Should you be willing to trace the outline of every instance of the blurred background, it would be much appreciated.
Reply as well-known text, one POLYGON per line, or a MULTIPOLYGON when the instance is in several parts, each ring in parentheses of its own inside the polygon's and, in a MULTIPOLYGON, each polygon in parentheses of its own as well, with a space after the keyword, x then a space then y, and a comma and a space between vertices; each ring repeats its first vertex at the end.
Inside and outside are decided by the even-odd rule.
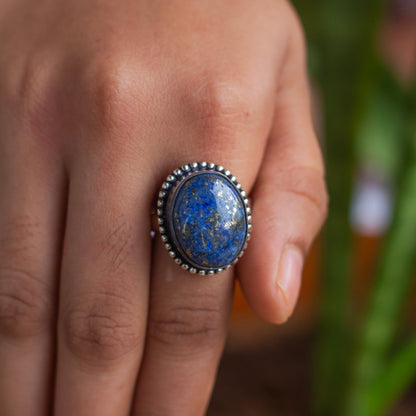
POLYGON ((315 243, 305 266, 302 293, 293 317, 285 325, 277 327, 261 322, 250 311, 237 287, 229 337, 208 416, 266 416, 270 415, 369 416, 383 415, 416 416, 416 102, 416 0, 294 0, 293 4, 299 13, 306 32, 315 121, 326 162, 328 187, 331 201, 329 216, 324 230, 315 243))

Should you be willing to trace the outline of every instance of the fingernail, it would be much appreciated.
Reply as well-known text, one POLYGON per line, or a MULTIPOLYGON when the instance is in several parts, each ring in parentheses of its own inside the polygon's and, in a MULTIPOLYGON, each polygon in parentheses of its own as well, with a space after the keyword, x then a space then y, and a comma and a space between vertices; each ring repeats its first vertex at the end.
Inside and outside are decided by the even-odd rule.
POLYGON ((304 262, 302 253, 298 248, 292 245, 288 245, 284 249, 281 257, 278 274, 276 282, 283 296, 285 304, 283 306, 285 309, 285 319, 287 320, 292 313, 296 304, 300 288, 303 265, 304 262))

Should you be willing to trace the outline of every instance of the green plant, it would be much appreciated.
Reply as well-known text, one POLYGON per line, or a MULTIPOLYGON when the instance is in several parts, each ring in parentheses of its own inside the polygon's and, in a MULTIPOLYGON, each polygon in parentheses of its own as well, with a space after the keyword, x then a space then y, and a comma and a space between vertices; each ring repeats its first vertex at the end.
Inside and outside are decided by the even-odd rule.
POLYGON ((376 40, 386 6, 384 0, 371 0, 364 2, 356 0, 316 0, 312 6, 307 0, 296 0, 295 4, 305 25, 311 53, 311 70, 313 77, 318 83, 322 93, 325 133, 325 152, 328 188, 331 200, 329 214, 324 233, 325 248, 322 286, 319 337, 317 345, 314 387, 315 414, 325 416, 345 415, 352 416, 373 416, 386 414, 389 408, 405 390, 416 374, 416 341, 408 342, 399 353, 394 353, 401 314, 411 280, 416 250, 416 88, 402 88, 379 57, 376 40), (394 218, 384 244, 365 315, 361 317, 362 325, 355 325, 351 311, 353 303, 349 291, 351 276, 350 268, 352 253, 351 231, 348 218, 353 176, 361 157, 373 157, 398 184, 394 218))

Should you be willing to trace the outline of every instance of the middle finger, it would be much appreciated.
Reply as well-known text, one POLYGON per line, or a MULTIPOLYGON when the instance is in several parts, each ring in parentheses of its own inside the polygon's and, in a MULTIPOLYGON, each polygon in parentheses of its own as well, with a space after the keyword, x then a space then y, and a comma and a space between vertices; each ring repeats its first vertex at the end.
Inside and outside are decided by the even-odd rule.
MULTIPOLYGON (((151 284, 149 315, 145 353, 139 376, 133 415, 164 414, 199 415, 204 413, 215 378, 217 368, 226 337, 227 327, 232 303, 233 279, 232 268, 217 275, 207 275, 192 274, 178 266, 170 257, 160 238, 156 238, 154 245, 151 284)), ((204 242, 204 236, 199 234, 191 238, 201 243, 202 250, 197 250, 203 257, 205 253, 221 262, 226 253, 217 250, 215 254, 207 248, 210 243, 204 242), (221 253, 220 258, 215 256, 221 253)), ((254 174, 248 169, 244 175, 241 163, 228 159, 226 166, 230 166, 236 174, 240 173, 244 184, 249 183, 254 174)), ((188 222, 188 211, 183 211, 185 221, 188 222)), ((206 211, 203 218, 208 218, 210 214, 206 211)), ((192 200, 185 197, 186 205, 192 200)), ((219 183, 215 183, 214 189, 218 189, 219 183)), ((206 186, 199 182, 197 186, 206 186)))

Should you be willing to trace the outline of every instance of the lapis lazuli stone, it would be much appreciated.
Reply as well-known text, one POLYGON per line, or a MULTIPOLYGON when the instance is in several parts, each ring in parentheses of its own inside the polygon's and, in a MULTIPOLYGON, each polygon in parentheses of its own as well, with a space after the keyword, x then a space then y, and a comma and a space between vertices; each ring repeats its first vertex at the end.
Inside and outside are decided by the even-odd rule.
POLYGON ((202 172, 187 177, 178 188, 173 197, 171 215, 171 231, 181 253, 190 263, 197 267, 208 269, 222 268, 233 262, 244 247, 247 231, 247 221, 244 202, 239 192, 229 180, 220 173, 212 172, 202 172))

